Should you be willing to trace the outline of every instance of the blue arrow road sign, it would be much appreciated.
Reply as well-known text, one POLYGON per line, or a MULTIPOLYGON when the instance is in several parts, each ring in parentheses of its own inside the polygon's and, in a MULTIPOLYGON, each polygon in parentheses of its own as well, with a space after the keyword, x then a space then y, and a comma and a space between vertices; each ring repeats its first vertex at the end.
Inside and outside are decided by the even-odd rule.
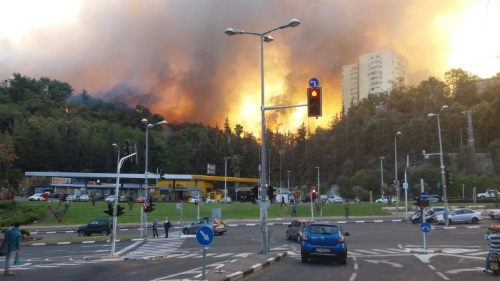
POLYGON ((197 242, 202 246, 206 246, 210 245, 213 240, 214 234, 212 230, 212 229, 207 226, 202 226, 197 230, 196 235, 197 242))
POLYGON ((427 200, 428 198, 428 193, 426 192, 422 192, 420 198, 421 196, 421 200, 427 200))
POLYGON ((313 88, 318 87, 319 87, 319 80, 316 78, 311 78, 309 81, 309 86, 313 88))
POLYGON ((422 231, 422 232, 427 233, 432 229, 430 228, 432 228, 430 224, 426 222, 425 222, 421 224, 420 227, 422 231))
POLYGON ((448 217, 448 216, 447 212, 445 212, 443 213, 443 217, 446 221, 448 217))

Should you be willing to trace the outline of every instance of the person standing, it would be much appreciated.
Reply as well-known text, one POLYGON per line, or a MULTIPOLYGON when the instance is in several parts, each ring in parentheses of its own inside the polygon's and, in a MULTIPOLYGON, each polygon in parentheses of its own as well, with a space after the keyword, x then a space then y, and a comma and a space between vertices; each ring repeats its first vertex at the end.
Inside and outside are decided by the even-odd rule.
POLYGON ((295 203, 292 203, 292 216, 296 217, 296 207, 295 203))
POLYGON ((169 229, 172 225, 171 223, 168 219, 168 217, 166 217, 164 221, 165 237, 166 238, 168 238, 169 229))
POLYGON ((6 255, 4 276, 5 275, 11 275, 15 274, 11 271, 11 266, 15 257, 19 255, 20 251, 20 247, 22 236, 22 235, 19 229, 21 223, 17 222, 16 222, 13 227, 6 232, 3 239, 7 239, 8 246, 8 250, 6 255))
POLYGON ((488 231, 486 235, 485 234, 485 239, 489 242, 490 248, 490 250, 486 258, 486 264, 485 268, 483 272, 489 273, 490 268, 490 264, 489 260, 492 253, 495 252, 500 252, 500 226, 498 225, 493 225, 488 228, 488 231))
POLYGON ((157 219, 154 219, 152 226, 153 232, 153 238, 158 237, 159 237, 158 230, 158 223, 157 219))
POLYGON ((347 199, 344 206, 345 214, 345 219, 348 219, 349 217, 349 204, 347 199))

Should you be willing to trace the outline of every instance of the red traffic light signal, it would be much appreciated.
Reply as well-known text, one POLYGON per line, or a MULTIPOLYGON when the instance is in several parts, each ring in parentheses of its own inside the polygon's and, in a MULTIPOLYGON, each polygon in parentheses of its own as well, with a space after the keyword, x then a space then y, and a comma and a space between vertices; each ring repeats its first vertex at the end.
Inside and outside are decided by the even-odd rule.
POLYGON ((150 209, 149 205, 144 205, 143 207, 144 213, 149 213, 150 209))
POLYGON ((308 113, 308 117, 315 117, 322 116, 322 88, 320 87, 317 87, 313 88, 308 88, 307 91, 307 97, 308 113))

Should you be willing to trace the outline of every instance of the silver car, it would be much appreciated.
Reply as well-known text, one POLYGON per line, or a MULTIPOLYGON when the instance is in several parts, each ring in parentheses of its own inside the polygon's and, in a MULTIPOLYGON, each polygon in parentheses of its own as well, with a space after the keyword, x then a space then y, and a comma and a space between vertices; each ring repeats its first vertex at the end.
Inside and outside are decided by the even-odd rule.
POLYGON ((303 234, 304 234, 305 230, 310 223, 315 221, 299 220, 295 220, 290 223, 286 231, 286 238, 291 240, 295 240, 299 243, 301 243, 303 234))
MULTIPOLYGON (((449 224, 456 223, 469 223, 476 224, 481 220, 483 219, 481 212, 477 212, 467 208, 461 208, 463 209, 458 209, 449 214, 448 213, 449 224)), ((444 224, 445 220, 443 214, 439 214, 437 218, 439 224, 444 224)))

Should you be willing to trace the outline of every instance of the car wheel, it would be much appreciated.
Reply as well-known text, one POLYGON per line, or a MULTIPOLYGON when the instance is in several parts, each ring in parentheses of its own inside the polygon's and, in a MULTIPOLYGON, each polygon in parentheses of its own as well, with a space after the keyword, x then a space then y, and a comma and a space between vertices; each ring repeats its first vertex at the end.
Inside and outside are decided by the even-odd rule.
POLYGON ((306 255, 301 255, 301 259, 302 263, 308 263, 308 256, 306 255))
POLYGON ((298 243, 302 243, 301 242, 302 239, 300 233, 299 235, 298 233, 296 239, 298 243))
POLYGON ((340 265, 346 265, 347 263, 347 257, 342 257, 344 258, 340 258, 338 262, 340 265))
POLYGON ((182 233, 187 235, 188 233, 189 235, 189 230, 186 228, 185 227, 182 231, 182 233))
POLYGON ((109 234, 107 230, 106 229, 102 229, 104 230, 101 230, 101 235, 106 236, 109 234))
POLYGON ((79 237, 84 237, 85 236, 85 232, 82 230, 81 229, 78 233, 79 237))
POLYGON ((379 201, 375 202, 378 204, 381 204, 381 202, 379 201))
POLYGON ((291 239, 290 233, 287 231, 286 232, 286 239, 289 240, 291 239))
POLYGON ((485 196, 480 196, 480 199, 485 199, 485 196))
POLYGON ((413 220, 412 218, 412 223, 415 224, 416 224, 420 221, 419 220, 418 218, 414 218, 413 220))
POLYGON ((473 217, 475 218, 472 218, 471 222, 473 223, 471 224, 476 224, 480 221, 479 220, 477 217, 473 217))

